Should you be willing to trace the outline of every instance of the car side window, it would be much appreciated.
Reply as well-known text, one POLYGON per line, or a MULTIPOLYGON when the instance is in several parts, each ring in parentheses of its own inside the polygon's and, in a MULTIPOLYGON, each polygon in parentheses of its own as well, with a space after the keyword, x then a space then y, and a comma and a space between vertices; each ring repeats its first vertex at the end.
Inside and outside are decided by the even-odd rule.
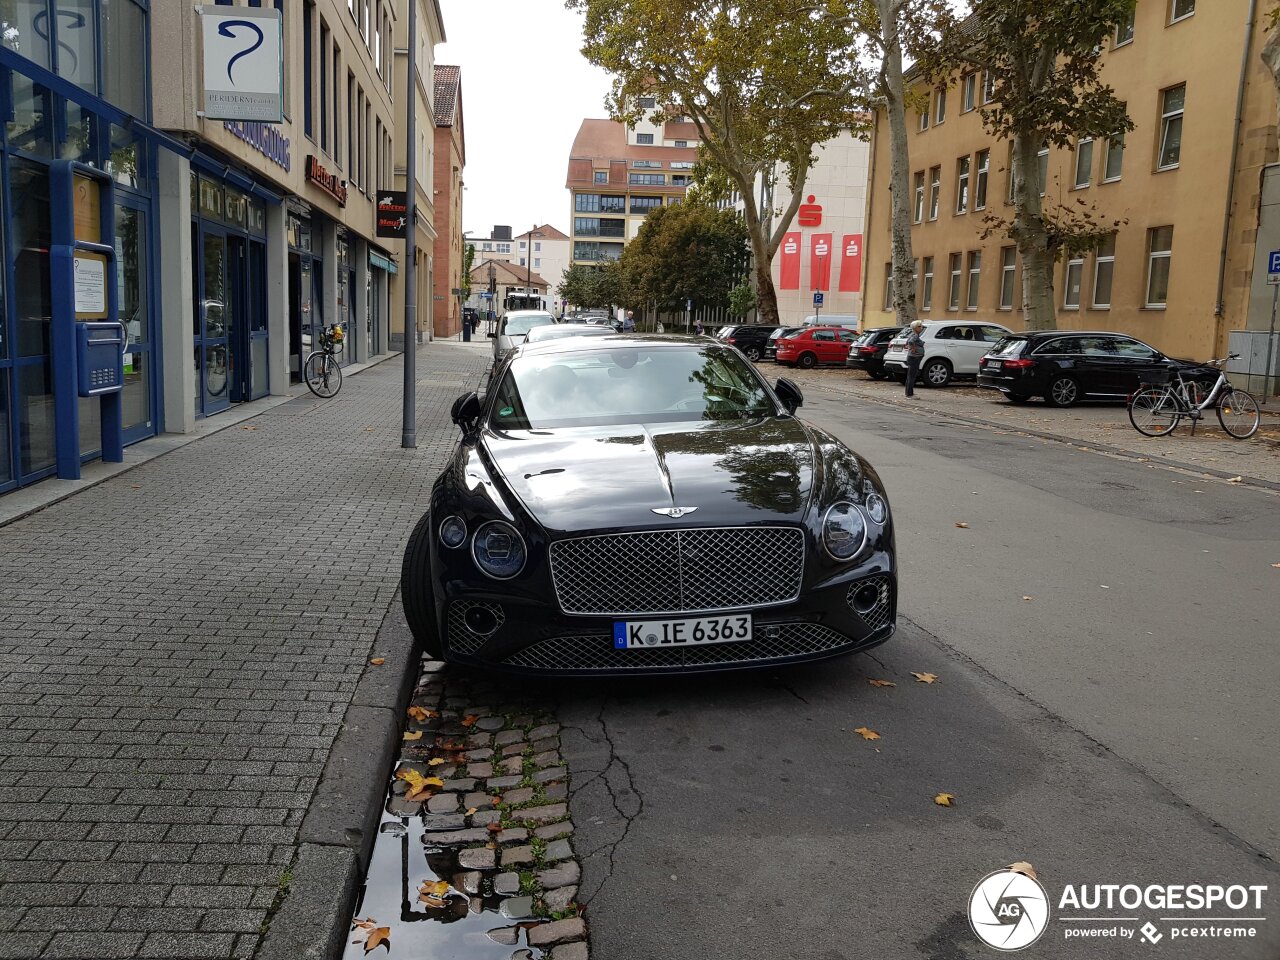
POLYGON ((1035 354, 1077 354, 1081 353, 1079 338, 1067 337, 1061 337, 1046 342, 1035 350, 1035 354))
POLYGON ((842 330, 839 334, 839 338, 841 342, 852 343, 859 338, 855 331, 842 330))
POLYGON ((811 338, 816 341, 831 342, 835 341, 835 335, 833 331, 814 331, 811 338))
POLYGON ((1115 347, 1118 355, 1125 358, 1151 361, 1157 359, 1158 353, 1152 348, 1140 342, 1128 339, 1120 338, 1115 341, 1115 347))
POLYGON ((972 327, 966 326, 953 327, 953 339, 960 341, 972 342, 978 339, 972 327))
MULTIPOLYGON (((955 328, 951 327, 937 329, 932 339, 939 340, 948 340, 955 339, 955 328)), ((921 332, 927 335, 927 330, 921 332)))
POLYGON ((989 342, 998 342, 1009 335, 1009 331, 997 326, 985 325, 978 328, 981 332, 983 339, 989 342))
POLYGON ((1104 337, 1082 337, 1080 341, 1080 351, 1084 356, 1091 357, 1104 358, 1116 356, 1109 337, 1104 337))

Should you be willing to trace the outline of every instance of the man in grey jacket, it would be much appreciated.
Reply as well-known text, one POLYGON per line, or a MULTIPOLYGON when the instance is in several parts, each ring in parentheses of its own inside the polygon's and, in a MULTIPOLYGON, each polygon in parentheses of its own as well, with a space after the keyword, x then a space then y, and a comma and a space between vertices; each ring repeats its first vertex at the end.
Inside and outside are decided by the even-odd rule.
POLYGON ((925 351, 921 335, 924 325, 922 321, 916 319, 911 325, 910 332, 907 337, 906 346, 907 353, 906 364, 905 394, 908 398, 914 396, 914 387, 925 351))

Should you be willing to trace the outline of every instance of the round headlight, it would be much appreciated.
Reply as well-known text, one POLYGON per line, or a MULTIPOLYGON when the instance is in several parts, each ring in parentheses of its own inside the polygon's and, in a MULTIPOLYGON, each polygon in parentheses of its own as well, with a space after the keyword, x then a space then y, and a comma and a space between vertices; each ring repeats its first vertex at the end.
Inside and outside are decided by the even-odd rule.
POLYGON ((473 556, 478 567, 487 575, 496 579, 509 579, 517 575, 523 568, 526 558, 526 550, 524 542, 518 531, 511 525, 503 521, 490 521, 479 528, 473 542, 473 556))
POLYGON ((832 557, 838 560, 848 560, 855 556, 862 548, 866 540, 866 524, 861 511, 856 505, 846 502, 840 502, 829 508, 824 518, 822 526, 822 538, 824 546, 832 557))
POLYGON ((885 500, 879 494, 871 493, 866 496, 865 508, 868 515, 876 524, 883 525, 888 517, 888 506, 885 500))
POLYGON ((450 548, 460 547, 466 539, 466 527, 464 522, 456 516, 449 516, 441 524, 439 533, 440 539, 443 545, 450 548))

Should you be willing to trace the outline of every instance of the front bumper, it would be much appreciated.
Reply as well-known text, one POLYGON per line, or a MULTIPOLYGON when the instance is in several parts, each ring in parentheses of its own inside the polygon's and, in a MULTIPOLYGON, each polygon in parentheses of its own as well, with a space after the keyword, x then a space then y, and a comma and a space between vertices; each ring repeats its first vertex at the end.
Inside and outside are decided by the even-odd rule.
POLYGON ((451 584, 441 605, 440 632, 447 660, 512 673, 598 676, 697 672, 773 666, 821 659, 869 649, 888 640, 896 630, 897 580, 891 551, 873 552, 865 561, 814 587, 805 587, 796 601, 781 605, 723 612, 753 614, 753 640, 737 642, 615 650, 612 639, 615 621, 662 620, 722 616, 721 611, 618 616, 576 616, 563 614, 552 598, 535 600, 476 585, 451 584), (474 630, 468 620, 497 625, 485 633, 474 630), (485 613, 467 615, 478 607, 485 613))

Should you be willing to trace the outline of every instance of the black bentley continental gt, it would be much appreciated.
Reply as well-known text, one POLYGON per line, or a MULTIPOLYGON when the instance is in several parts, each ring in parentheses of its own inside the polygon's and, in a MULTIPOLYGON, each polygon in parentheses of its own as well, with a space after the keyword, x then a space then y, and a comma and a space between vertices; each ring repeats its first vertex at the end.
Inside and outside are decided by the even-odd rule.
POLYGON ((802 392, 786 378, 771 388, 737 349, 702 338, 613 336, 554 340, 518 347, 495 371, 487 397, 466 393, 452 407, 462 437, 408 543, 402 570, 403 609, 415 637, 433 657, 507 671, 598 675, 713 670, 813 660, 875 647, 895 633, 897 592, 894 535, 886 491, 872 466, 829 434, 796 418, 802 392))

